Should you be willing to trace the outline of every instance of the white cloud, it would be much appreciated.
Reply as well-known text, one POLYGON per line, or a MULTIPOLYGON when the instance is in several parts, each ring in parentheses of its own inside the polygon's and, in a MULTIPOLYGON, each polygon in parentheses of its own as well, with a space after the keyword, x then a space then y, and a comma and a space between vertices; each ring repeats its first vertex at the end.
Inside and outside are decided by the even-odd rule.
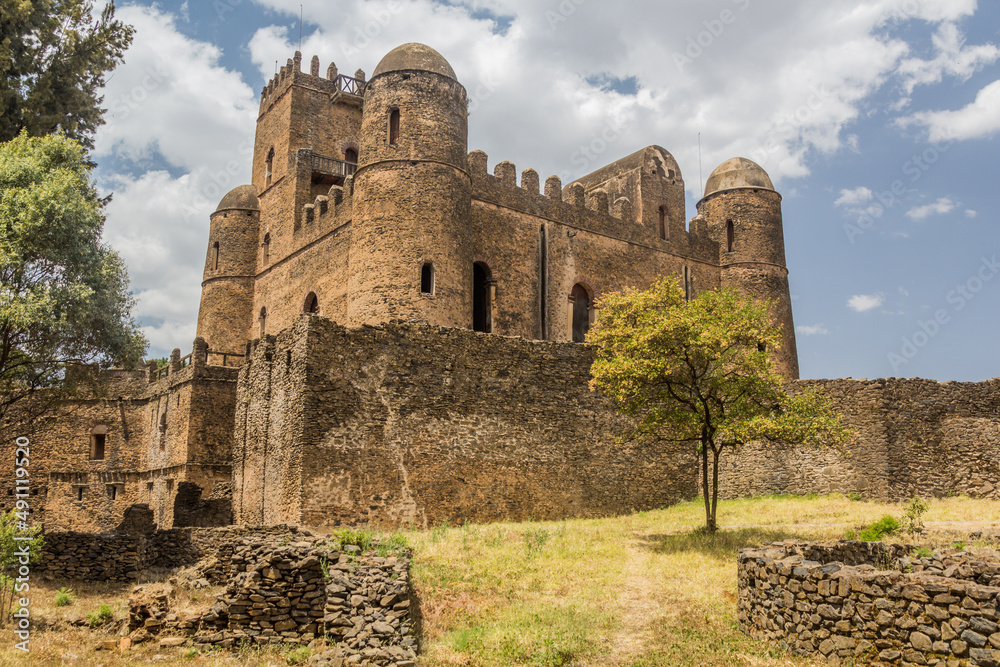
POLYGON ((904 84, 907 94, 911 94, 916 86, 938 83, 947 75, 965 81, 981 68, 994 62, 1000 57, 1000 50, 994 44, 988 44, 965 47, 965 38, 955 23, 948 22, 940 26, 932 39, 936 54, 933 59, 906 58, 900 63, 899 72, 904 78, 904 84))
POLYGON ((874 294, 870 295, 855 295, 850 298, 847 303, 848 307, 857 312, 864 312, 872 310, 881 306, 884 302, 884 295, 880 294, 874 294))
POLYGON ((987 85, 978 92, 975 100, 959 110, 929 111, 921 111, 899 120, 898 124, 903 127, 914 125, 926 127, 929 141, 936 142, 976 139, 991 137, 1000 131, 1000 79, 987 85))
POLYGON ((842 189, 840 192, 840 197, 834 202, 834 206, 855 206, 859 204, 865 203, 873 199, 873 192, 868 188, 863 186, 853 189, 842 189))
POLYGON ((965 212, 965 216, 968 218, 972 219, 977 217, 978 216, 978 212, 976 210, 968 209, 965 212))
POLYGON ((797 333, 804 336, 823 335, 827 335, 829 332, 824 324, 817 324, 815 325, 800 325, 795 327, 797 333))
POLYGON ((943 215, 952 211, 957 204, 949 198, 943 197, 932 203, 925 205, 912 208, 906 212, 906 216, 915 220, 922 220, 934 215, 943 215))

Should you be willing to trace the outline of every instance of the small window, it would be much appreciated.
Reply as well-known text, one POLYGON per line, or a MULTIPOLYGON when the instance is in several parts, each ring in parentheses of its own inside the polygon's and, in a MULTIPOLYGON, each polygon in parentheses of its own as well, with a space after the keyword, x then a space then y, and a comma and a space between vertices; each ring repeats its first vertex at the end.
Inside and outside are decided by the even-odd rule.
POLYGON ((667 211, 666 206, 660 206, 658 210, 658 222, 659 236, 661 240, 667 240, 667 211))
POLYGON ((318 314, 320 310, 318 299, 317 295, 313 292, 310 292, 306 297, 303 307, 303 312, 309 314, 318 314))
POLYGON ((213 243, 212 256, 212 270, 218 270, 219 266, 219 261, 220 245, 218 241, 213 243))
POLYGON ((727 246, 727 252, 733 252, 735 243, 735 231, 734 224, 732 220, 728 220, 726 224, 727 246))
POLYGON ((81 486, 77 486, 79 487, 76 487, 76 497, 78 501, 82 501, 84 496, 85 487, 81 486))
POLYGON ((585 342, 585 338, 590 326, 590 319, 591 299, 588 291, 583 285, 578 284, 573 287, 571 294, 571 299, 573 304, 572 317, 572 338, 573 342, 585 342))
POLYGON ((423 264, 421 271, 421 293, 426 294, 434 294, 435 271, 434 264, 430 262, 427 262, 423 264))
POLYGON ((400 130, 400 112, 398 108, 394 108, 390 110, 389 117, 389 144, 394 145, 398 143, 400 130))
POLYGON ((493 300, 494 284, 489 266, 482 262, 475 262, 473 269, 473 331, 488 333, 493 333, 493 300))
POLYGON ((91 431, 90 438, 90 460, 103 460, 105 457, 105 451, 107 427, 103 425, 99 425, 94 427, 91 431))
POLYGON ((272 181, 273 167, 274 156, 275 154, 273 146, 267 156, 265 166, 265 188, 271 185, 272 181))
POLYGON ((266 332, 266 327, 267 311, 265 306, 260 309, 258 321, 260 329, 260 336, 263 337, 266 332))
POLYGON ((146 485, 147 497, 152 498, 154 489, 154 483, 149 481, 146 485))
POLYGON ((113 501, 117 499, 118 493, 118 489, 117 485, 112 484, 107 486, 107 491, 109 498, 113 501))
POLYGON ((265 234, 262 245, 262 263, 265 267, 269 264, 269 256, 270 252, 269 248, 271 241, 271 236, 269 232, 265 234))

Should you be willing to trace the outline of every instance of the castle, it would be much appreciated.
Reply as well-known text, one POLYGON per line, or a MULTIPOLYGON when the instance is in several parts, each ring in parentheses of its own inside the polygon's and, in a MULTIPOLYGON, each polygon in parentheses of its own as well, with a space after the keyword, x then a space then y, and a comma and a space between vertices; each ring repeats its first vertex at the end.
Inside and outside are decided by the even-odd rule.
MULTIPOLYGON (((566 185, 501 161, 489 175, 486 154, 467 150, 467 93, 447 61, 430 47, 407 43, 384 56, 371 78, 341 75, 333 64, 322 77, 317 57, 303 73, 298 53, 262 91, 251 182, 228 193, 211 216, 198 329, 191 355, 175 350, 167 367, 109 373, 105 388, 33 426, 36 509, 48 529, 105 530, 116 526, 128 506, 147 504, 160 527, 292 523, 327 526, 365 522, 428 525, 442 521, 596 516, 660 507, 698 494, 693 451, 678 443, 645 448, 614 443, 621 424, 611 405, 586 387, 594 351, 580 344, 595 315, 595 299, 625 287, 645 288, 662 274, 677 275, 688 296, 724 286, 770 301, 784 343, 771 354, 787 379, 798 380, 798 367, 784 251, 780 197, 763 169, 743 157, 725 161, 709 177, 695 217, 686 221, 684 184, 678 164, 666 150, 652 145, 566 185)), ((942 389, 935 384, 835 381, 829 387, 863 434, 858 456, 846 459, 835 453, 752 451, 723 470, 724 493, 841 489, 894 496, 932 480, 940 489, 991 492, 999 471, 982 462, 981 450, 953 449, 950 467, 957 479, 973 468, 972 481, 945 480, 935 451, 950 438, 995 444, 996 383, 942 389), (902 425, 890 429, 897 403, 924 417, 917 446, 902 425)))

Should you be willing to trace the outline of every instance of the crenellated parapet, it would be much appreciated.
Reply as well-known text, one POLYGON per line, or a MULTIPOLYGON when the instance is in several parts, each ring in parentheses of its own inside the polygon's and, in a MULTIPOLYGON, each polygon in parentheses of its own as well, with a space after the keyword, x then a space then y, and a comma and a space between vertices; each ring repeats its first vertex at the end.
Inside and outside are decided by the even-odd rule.
POLYGON ((262 90, 259 111, 261 115, 293 85, 301 85, 324 92, 333 97, 350 99, 360 105, 362 100, 367 77, 363 70, 358 69, 353 76, 341 74, 336 64, 331 62, 327 68, 325 77, 321 75, 320 57, 314 55, 311 61, 309 72, 302 72, 302 54, 297 50, 293 58, 289 58, 286 62, 262 90))
POLYGON ((302 224, 295 230, 294 235, 297 247, 302 247, 321 237, 350 223, 352 218, 354 176, 347 176, 343 185, 332 185, 326 194, 316 196, 313 202, 303 206, 302 215, 302 224))

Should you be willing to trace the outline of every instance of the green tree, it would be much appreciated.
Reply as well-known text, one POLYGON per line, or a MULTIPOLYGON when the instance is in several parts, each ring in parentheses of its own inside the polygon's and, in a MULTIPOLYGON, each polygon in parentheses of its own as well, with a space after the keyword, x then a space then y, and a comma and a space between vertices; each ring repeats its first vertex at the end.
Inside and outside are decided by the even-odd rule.
POLYGON ((718 465, 723 450, 756 441, 770 443, 843 444, 849 437, 827 399, 811 389, 788 394, 767 350, 779 349, 781 333, 769 315, 769 303, 751 300, 730 289, 707 291, 688 302, 676 279, 662 278, 646 291, 630 290, 605 297, 599 301, 598 320, 586 339, 597 346, 597 356, 592 368, 591 390, 600 390, 612 398, 622 414, 634 419, 633 437, 650 441, 696 443, 700 457, 707 530, 713 533, 717 529, 718 465))
POLYGON ((0 144, 0 428, 35 417, 74 388, 67 380, 67 364, 137 365, 147 344, 130 313, 134 305, 124 264, 118 255, 101 241, 104 208, 91 179, 84 148, 77 141, 53 135, 33 139, 24 133, 12 141, 0 144))
POLYGON ((103 123, 100 92, 107 73, 120 63, 133 38, 133 28, 115 19, 115 3, 109 2, 96 20, 92 17, 93 2, 89 0, 3 0, 0 7, 0 141, 10 141, 25 130, 32 136, 41 136, 60 131, 91 149, 94 131, 103 123))
POLYGON ((24 594, 26 581, 24 577, 18 582, 21 566, 29 566, 39 560, 43 546, 43 539, 40 526, 26 528, 27 512, 16 507, 6 512, 0 512, 0 627, 5 627, 13 610, 15 600, 29 596, 24 594))

